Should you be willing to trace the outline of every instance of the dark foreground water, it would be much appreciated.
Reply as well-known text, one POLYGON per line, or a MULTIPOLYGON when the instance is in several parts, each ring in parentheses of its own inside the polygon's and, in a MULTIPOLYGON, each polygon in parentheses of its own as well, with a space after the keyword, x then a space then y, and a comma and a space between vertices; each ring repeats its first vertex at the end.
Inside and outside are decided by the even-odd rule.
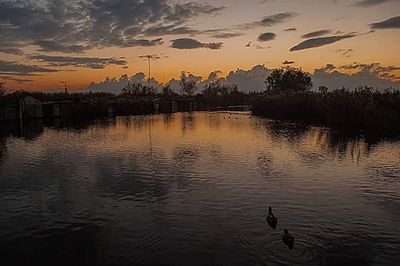
POLYGON ((35 128, 24 132, 25 138, 9 137, 0 139, 0 265, 242 265, 400 265, 400 142, 392 139, 367 139, 361 135, 348 135, 326 129, 278 123, 258 118, 242 113, 194 113, 120 118, 75 129, 35 128), (280 241, 283 228, 288 228, 295 238, 294 250, 290 250, 280 241), (270 229, 265 220, 268 205, 273 207, 279 222, 276 230, 270 229))

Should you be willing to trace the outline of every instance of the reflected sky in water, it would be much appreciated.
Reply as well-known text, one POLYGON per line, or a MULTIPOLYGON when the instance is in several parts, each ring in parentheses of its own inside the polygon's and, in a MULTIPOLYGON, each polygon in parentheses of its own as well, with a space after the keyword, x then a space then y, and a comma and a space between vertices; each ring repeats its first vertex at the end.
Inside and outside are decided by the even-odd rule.
POLYGON ((400 242, 400 142, 395 139, 373 139, 323 128, 276 122, 253 117, 246 113, 182 113, 174 114, 117 118, 75 128, 51 128, 34 125, 33 134, 25 133, 25 138, 11 137, 0 137, 0 253, 8 265, 38 265, 48 262, 59 265, 307 265, 395 265, 399 263, 400 242), (285 227, 296 237, 295 248, 289 251, 280 239, 285 227), (265 218, 269 204, 280 220, 275 231, 268 227, 265 218))

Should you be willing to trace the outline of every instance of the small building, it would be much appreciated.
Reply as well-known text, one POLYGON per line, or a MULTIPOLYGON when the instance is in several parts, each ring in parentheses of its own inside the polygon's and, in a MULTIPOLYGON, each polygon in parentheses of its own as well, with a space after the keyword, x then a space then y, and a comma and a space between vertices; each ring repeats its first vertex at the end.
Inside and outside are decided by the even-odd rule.
POLYGON ((20 100, 20 116, 25 119, 30 119, 43 118, 43 107, 41 102, 37 99, 30 96, 27 96, 21 99, 20 100))
POLYGON ((153 102, 154 112, 157 113, 173 113, 178 111, 178 104, 176 100, 174 99, 154 99, 153 102))
POLYGON ((72 102, 70 101, 49 101, 43 103, 43 112, 44 118, 57 118, 68 117, 72 115, 72 102))
POLYGON ((17 103, 12 104, 8 104, 0 106, 0 121, 22 120, 23 119, 34 119, 38 118, 39 119, 43 118, 43 109, 41 101, 37 99, 30 96, 27 96, 22 98, 21 97, 17 103))
POLYGON ((175 98, 177 104, 176 108, 177 106, 178 111, 183 112, 188 112, 204 110, 205 109, 205 105, 204 104, 199 98, 195 97, 179 97, 175 98))
POLYGON ((18 120, 19 118, 19 110, 18 105, 14 104, 8 104, 10 105, 6 105, 0 106, 0 121, 7 121, 18 120))

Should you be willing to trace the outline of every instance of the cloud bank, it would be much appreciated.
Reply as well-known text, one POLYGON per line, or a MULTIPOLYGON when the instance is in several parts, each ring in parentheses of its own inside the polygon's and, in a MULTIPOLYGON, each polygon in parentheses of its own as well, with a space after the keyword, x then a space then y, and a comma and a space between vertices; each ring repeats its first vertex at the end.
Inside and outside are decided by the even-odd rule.
POLYGON ((0 74, 17 75, 28 75, 32 73, 47 73, 58 72, 58 70, 48 68, 40 66, 34 65, 19 64, 19 63, 0 60, 0 74))
MULTIPOLYGON (((400 89, 400 78, 393 73, 400 70, 400 67, 392 66, 383 66, 379 63, 367 64, 356 63, 338 66, 328 64, 324 67, 316 69, 311 75, 314 83, 314 88, 317 89, 321 86, 326 86, 331 89, 339 89, 343 87, 353 89, 360 86, 370 86, 381 89, 392 88, 400 89)), ((262 65, 257 65, 248 70, 238 69, 230 72, 225 76, 221 76, 221 71, 213 71, 205 78, 188 73, 188 79, 198 81, 198 88, 197 92, 200 92, 204 86, 218 80, 221 84, 238 86, 239 90, 247 92, 254 91, 261 91, 265 90, 265 82, 266 78, 274 70, 262 65)), ((87 89, 90 91, 100 91, 105 92, 120 93, 122 88, 130 82, 138 82, 145 85, 147 81, 144 73, 138 73, 130 77, 124 75, 119 78, 110 78, 98 83, 91 83, 87 89)), ((179 80, 172 79, 167 84, 174 90, 179 93, 179 80)), ((162 84, 155 79, 151 79, 151 85, 161 90, 162 84)), ((283 64, 289 65, 295 62, 286 60, 283 64)))
POLYGON ((28 58, 44 63, 48 66, 55 67, 68 67, 72 66, 77 67, 85 67, 93 69, 102 69, 109 65, 116 65, 125 66, 127 63, 127 61, 123 59, 105 58, 80 57, 55 56, 40 55, 33 55, 28 58))
POLYGON ((393 71, 400 69, 400 67, 392 66, 382 66, 378 63, 368 64, 361 64, 356 62, 352 64, 337 66, 328 63, 324 68, 316 69, 313 75, 314 87, 325 86, 331 89, 339 89, 343 87, 350 88, 355 88, 361 86, 368 86, 383 89, 389 88, 400 89, 400 78, 394 74, 393 71), (352 71, 352 74, 343 73, 342 71, 352 71))

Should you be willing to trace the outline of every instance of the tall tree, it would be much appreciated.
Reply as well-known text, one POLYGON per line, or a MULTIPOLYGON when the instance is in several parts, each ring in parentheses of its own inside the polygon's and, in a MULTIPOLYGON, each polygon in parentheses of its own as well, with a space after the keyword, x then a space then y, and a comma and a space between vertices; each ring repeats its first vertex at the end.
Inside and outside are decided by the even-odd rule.
POLYGON ((169 84, 165 84, 167 85, 163 86, 162 90, 162 94, 164 97, 168 97, 173 95, 174 93, 169 84))
POLYGON ((5 86, 5 83, 4 82, 0 82, 0 96, 4 96, 6 92, 4 84, 5 86))
POLYGON ((307 91, 312 89, 313 83, 310 75, 300 69, 288 67, 288 68, 275 69, 267 78, 265 82, 267 88, 267 92, 276 93, 291 93, 302 92, 307 91))
POLYGON ((180 79, 180 84, 182 92, 184 95, 191 96, 195 93, 197 81, 192 79, 191 81, 184 71, 182 73, 180 79))

